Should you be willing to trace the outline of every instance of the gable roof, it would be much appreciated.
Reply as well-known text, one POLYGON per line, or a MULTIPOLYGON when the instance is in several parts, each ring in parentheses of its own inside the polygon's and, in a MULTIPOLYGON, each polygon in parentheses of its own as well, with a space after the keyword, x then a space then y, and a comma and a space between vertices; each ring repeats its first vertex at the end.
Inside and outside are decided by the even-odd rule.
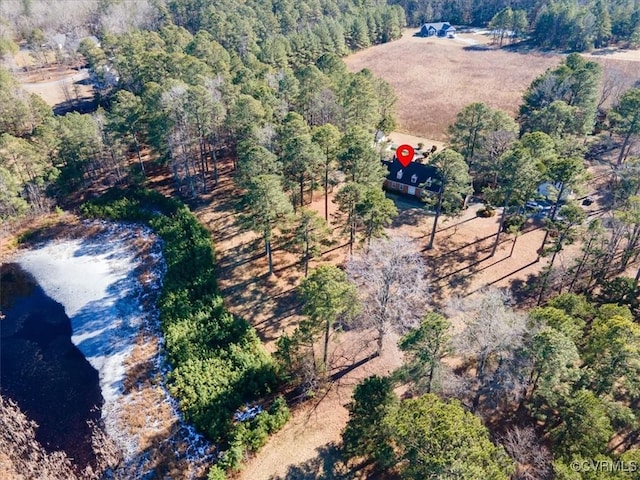
POLYGON ((400 183, 411 186, 420 187, 432 192, 438 192, 439 190, 441 176, 436 168, 431 165, 423 164, 415 162, 411 162, 407 167, 403 167, 395 157, 390 161, 383 160, 382 163, 388 168, 389 172, 386 178, 392 182, 400 183), (430 184, 424 185, 430 178, 433 180, 430 184), (401 178, 398 178, 398 173, 402 170, 401 178), (410 181, 413 179, 417 180, 414 182, 410 181))
POLYGON ((428 30, 429 28, 433 28, 437 31, 452 29, 455 29, 447 22, 437 22, 435 23, 426 23, 422 25, 422 29, 428 30))

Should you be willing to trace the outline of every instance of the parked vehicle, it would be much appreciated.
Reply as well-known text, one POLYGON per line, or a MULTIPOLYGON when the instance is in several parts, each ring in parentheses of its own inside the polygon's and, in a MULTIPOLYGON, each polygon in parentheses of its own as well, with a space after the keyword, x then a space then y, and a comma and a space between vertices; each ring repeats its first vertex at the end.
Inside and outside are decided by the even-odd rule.
POLYGON ((535 211, 536 212, 548 212, 551 210, 552 206, 550 203, 543 201, 530 200, 526 202, 525 207, 526 209, 535 211))

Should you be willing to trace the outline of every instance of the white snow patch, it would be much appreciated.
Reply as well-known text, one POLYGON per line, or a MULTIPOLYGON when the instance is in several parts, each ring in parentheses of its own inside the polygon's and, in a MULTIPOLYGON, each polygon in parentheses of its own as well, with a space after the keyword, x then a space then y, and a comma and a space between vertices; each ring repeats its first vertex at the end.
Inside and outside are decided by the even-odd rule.
POLYGON ((103 417, 116 399, 121 387, 125 372, 124 361, 131 351, 136 333, 141 323, 141 306, 137 297, 137 280, 132 273, 138 264, 133 254, 122 241, 105 241, 105 236, 101 235, 95 238, 66 240, 49 243, 40 248, 23 253, 16 257, 16 261, 25 270, 34 276, 47 295, 63 305, 71 321, 73 342, 98 372, 104 401, 103 417))

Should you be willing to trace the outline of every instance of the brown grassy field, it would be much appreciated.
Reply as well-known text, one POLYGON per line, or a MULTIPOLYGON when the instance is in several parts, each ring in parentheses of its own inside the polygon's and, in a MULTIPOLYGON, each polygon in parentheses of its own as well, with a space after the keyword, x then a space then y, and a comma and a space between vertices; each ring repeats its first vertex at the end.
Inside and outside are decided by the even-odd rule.
MULTIPOLYGON (((478 34, 460 34, 455 39, 413 37, 414 30, 406 30, 402 38, 394 42, 369 48, 347 57, 345 61, 350 71, 358 71, 363 68, 367 68, 386 80, 394 87, 398 98, 397 105, 398 131, 442 141, 446 139, 445 134, 447 126, 453 122, 458 111, 472 102, 483 102, 494 108, 499 108, 515 114, 521 102, 522 95, 533 79, 549 68, 559 64, 564 56, 555 53, 519 52, 495 49, 489 45, 490 37, 478 34)), ((603 65, 605 77, 614 76, 623 88, 628 88, 640 78, 640 51, 604 51, 600 50, 584 56, 603 65)))
POLYGON ((523 54, 491 49, 485 44, 490 39, 481 35, 461 34, 456 39, 412 37, 414 30, 406 30, 402 39, 355 53, 345 59, 349 70, 356 71, 366 67, 390 83, 397 93, 397 116, 399 123, 399 130, 437 140, 444 140, 446 127, 453 122, 456 114, 462 107, 473 102, 484 102, 493 107, 515 113, 523 93, 532 80, 547 69, 560 63, 561 57, 554 54, 523 54))

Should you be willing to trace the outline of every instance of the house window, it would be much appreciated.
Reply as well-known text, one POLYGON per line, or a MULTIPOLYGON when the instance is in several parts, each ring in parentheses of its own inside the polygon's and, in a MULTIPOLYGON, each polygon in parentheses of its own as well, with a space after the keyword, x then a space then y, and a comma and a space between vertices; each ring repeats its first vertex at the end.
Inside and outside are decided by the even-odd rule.
POLYGON ((432 183, 432 177, 428 177, 428 178, 425 183, 426 188, 427 187, 431 187, 432 183))
POLYGON ((398 180, 402 179, 403 174, 403 170, 400 170, 398 171, 396 176, 398 180))
POLYGON ((413 174, 411 178, 411 183, 416 183, 418 178, 417 174, 413 174))

